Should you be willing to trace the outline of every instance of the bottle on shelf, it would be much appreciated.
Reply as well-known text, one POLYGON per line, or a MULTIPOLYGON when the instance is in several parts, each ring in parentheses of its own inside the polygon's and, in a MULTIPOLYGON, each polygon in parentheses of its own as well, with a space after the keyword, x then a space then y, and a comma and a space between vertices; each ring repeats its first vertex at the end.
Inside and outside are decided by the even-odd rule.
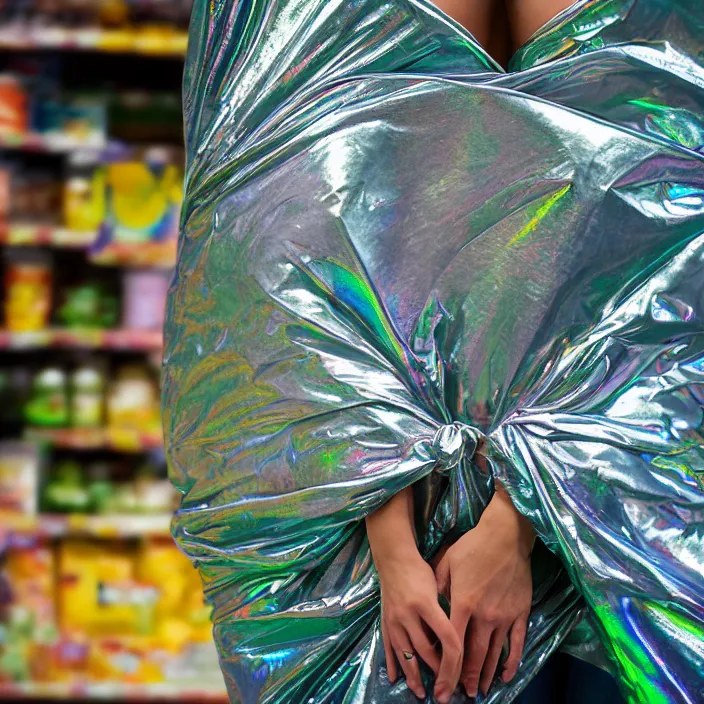
POLYGON ((50 367, 39 372, 35 377, 30 397, 25 407, 25 419, 32 426, 59 428, 69 426, 70 412, 68 400, 66 373, 61 369, 56 367, 50 367))
POLYGON ((76 428, 98 428, 104 425, 105 378, 101 369, 96 364, 86 363, 75 369, 71 375, 71 425, 76 428))
POLYGON ((19 248, 5 250, 5 327, 12 332, 30 332, 45 329, 48 323, 51 307, 52 277, 51 260, 45 253, 38 250, 19 248))

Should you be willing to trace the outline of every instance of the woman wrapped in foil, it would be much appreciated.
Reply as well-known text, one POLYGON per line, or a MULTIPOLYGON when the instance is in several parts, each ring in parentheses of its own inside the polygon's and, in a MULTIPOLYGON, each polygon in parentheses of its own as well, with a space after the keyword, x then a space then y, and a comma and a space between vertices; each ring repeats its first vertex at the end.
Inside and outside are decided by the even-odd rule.
POLYGON ((628 702, 694 704, 704 701, 704 446, 704 6, 700 0, 581 0, 543 26, 502 69, 465 29, 425 0, 196 0, 184 88, 188 159, 178 267, 169 296, 164 369, 164 421, 170 474, 184 498, 174 520, 174 536, 199 569, 213 613, 215 638, 232 702, 292 704, 413 702, 418 694, 442 702, 511 702, 556 650, 567 651, 613 671, 628 702), (487 564, 475 561, 494 532, 480 529, 499 497, 507 497, 532 575, 519 574, 520 598, 500 599, 493 630, 484 628, 481 671, 466 672, 478 640, 471 592, 485 583, 487 564), (434 588, 432 599, 415 600, 420 619, 403 630, 383 616, 404 601, 403 589, 390 598, 372 554, 375 540, 402 543, 408 536, 373 527, 390 505, 405 511, 418 559, 408 557, 408 593, 434 588))

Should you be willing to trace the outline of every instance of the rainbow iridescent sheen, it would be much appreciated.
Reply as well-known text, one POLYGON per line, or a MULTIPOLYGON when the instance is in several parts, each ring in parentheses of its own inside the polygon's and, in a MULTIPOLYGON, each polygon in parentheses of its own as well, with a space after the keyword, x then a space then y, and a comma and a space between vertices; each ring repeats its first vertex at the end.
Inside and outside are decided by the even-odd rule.
MULTIPOLYGON (((511 702, 557 648, 612 670, 630 704, 700 704, 704 699, 704 7, 702 0, 582 0, 540 30, 516 55, 506 73, 464 31, 424 0, 195 0, 185 81, 188 166, 178 267, 169 296, 164 367, 164 421, 171 478, 184 496, 174 519, 174 538, 199 568, 214 616, 214 633, 231 700, 245 704, 394 704, 418 701, 402 681, 389 685, 379 630, 379 587, 362 520, 405 486, 414 485, 420 550, 427 558, 475 524, 498 478, 540 535, 533 561, 535 593, 524 659, 514 682, 496 684, 480 702, 511 702), (483 472, 472 453, 481 437, 490 473, 483 472)), ((467 701, 459 687, 452 703, 467 701)))

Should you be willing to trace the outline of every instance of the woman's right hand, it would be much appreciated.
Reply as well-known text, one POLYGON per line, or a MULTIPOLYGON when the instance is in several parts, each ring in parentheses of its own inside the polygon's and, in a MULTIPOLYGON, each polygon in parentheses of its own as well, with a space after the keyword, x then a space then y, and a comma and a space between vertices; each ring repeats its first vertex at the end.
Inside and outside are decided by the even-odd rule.
POLYGON ((407 686, 419 698, 426 697, 420 673, 419 656, 435 673, 434 696, 440 704, 448 703, 459 681, 463 656, 462 642, 439 603, 437 582, 432 567, 423 560, 417 548, 410 518, 409 494, 402 492, 374 515, 367 517, 367 530, 381 586, 381 627, 389 681, 394 682, 399 675, 397 659, 405 675, 407 686), (438 642, 441 646, 441 654, 436 647, 438 642), (413 655, 405 658, 404 653, 413 655))
POLYGON ((390 681, 395 681, 398 675, 396 657, 405 675, 408 687, 420 698, 425 698, 425 693, 420 674, 418 655, 435 673, 434 696, 440 704, 447 704, 460 678, 462 662, 462 644, 449 619, 439 604, 436 578, 431 567, 416 553, 417 557, 394 557, 384 561, 379 573, 381 582, 381 597, 382 635, 386 656, 387 669, 390 681), (413 658, 406 659, 403 652, 415 654, 413 658), (435 647, 440 641, 442 658, 435 647))

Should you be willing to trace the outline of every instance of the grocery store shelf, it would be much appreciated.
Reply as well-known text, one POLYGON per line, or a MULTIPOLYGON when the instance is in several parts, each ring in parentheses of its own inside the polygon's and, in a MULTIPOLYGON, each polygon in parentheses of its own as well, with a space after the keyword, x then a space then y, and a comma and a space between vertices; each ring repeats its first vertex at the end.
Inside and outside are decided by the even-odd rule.
POLYGON ((167 685, 132 686, 115 683, 88 684, 79 686, 73 685, 42 683, 19 683, 15 684, 0 684, 0 700, 15 699, 40 699, 49 700, 54 699, 67 700, 96 699, 112 701, 128 700, 133 703, 142 701, 187 702, 197 704, 202 702, 227 704, 228 700, 224 690, 188 688, 187 686, 167 685))
MULTIPOLYGON (((88 253, 89 261, 96 265, 126 267, 141 267, 171 269, 176 265, 177 242, 175 237, 162 242, 124 243, 109 243, 98 251, 88 253)), ((88 249, 95 244, 98 237, 98 231, 79 231, 59 226, 45 224, 17 223, 0 223, 0 245, 15 246, 49 246, 59 248, 88 249)))
POLYGON ((130 430, 110 428, 36 428, 30 427, 25 430, 25 439, 45 442, 60 448, 84 450, 102 449, 128 453, 163 449, 163 439, 161 433, 141 433, 130 430))
POLYGON ((159 268, 162 269, 171 269, 175 266, 177 251, 177 242, 175 237, 162 242, 129 243, 110 243, 99 251, 89 254, 89 260, 95 264, 109 266, 159 268))
POLYGON ((96 51, 110 53, 126 53, 158 57, 184 57, 187 45, 187 33, 175 30, 171 31, 167 29, 135 31, 107 31, 96 28, 76 29, 57 27, 39 27, 33 28, 20 25, 0 27, 0 49, 9 50, 33 50, 38 49, 80 51, 96 51))
POLYGON ((145 536, 170 536, 171 515, 125 515, 45 514, 36 516, 14 515, 0 513, 0 534, 8 533, 41 537, 86 536, 110 538, 123 538, 145 536))
POLYGON ((21 150, 35 152, 66 153, 76 151, 101 151, 107 148, 107 144, 103 142, 91 141, 77 138, 69 134, 46 134, 29 132, 23 133, 0 132, 0 148, 21 150))
POLYGON ((86 248, 93 244, 97 237, 97 231, 87 232, 77 231, 62 227, 44 224, 20 223, 0 223, 0 244, 16 246, 47 246, 71 248, 86 248))
POLYGON ((0 350, 21 350, 47 348, 79 348, 136 351, 158 351, 162 349, 163 337, 162 332, 158 330, 140 330, 118 329, 112 330, 90 329, 68 329, 54 328, 42 330, 22 332, 6 331, 0 330, 0 350))

